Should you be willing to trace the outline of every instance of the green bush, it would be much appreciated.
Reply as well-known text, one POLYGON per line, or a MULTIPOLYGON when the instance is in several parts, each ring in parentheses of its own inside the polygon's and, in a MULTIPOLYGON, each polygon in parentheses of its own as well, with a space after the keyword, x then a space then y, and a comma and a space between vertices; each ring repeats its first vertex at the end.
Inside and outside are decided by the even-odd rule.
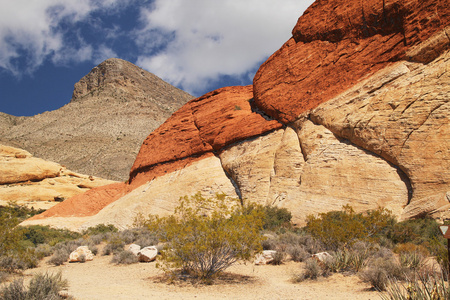
POLYGON ((204 280, 208 280, 223 271, 239 259, 246 260, 250 259, 256 251, 261 251, 263 216, 259 210, 244 210, 238 201, 227 199, 223 194, 207 200, 198 193, 190 198, 186 196, 181 198, 173 216, 162 218, 155 217, 147 222, 149 228, 156 229, 159 240, 167 244, 162 254, 163 266, 169 271, 175 267, 204 280))
POLYGON ((395 244, 403 244, 410 243, 418 245, 422 245, 432 251, 433 251, 434 245, 436 239, 443 243, 445 239, 442 236, 439 229, 439 223, 435 220, 431 218, 428 217, 424 218, 407 220, 400 222, 392 224, 386 228, 385 235, 395 244))
POLYGON ((43 212, 46 211, 42 209, 36 210, 32 207, 33 208, 30 208, 13 203, 15 202, 10 202, 8 205, 4 206, 0 206, 0 215, 7 215, 17 219, 18 223, 35 215, 43 212))
POLYGON ((374 241, 377 237, 390 223, 395 222, 390 212, 385 209, 378 209, 364 213, 355 213, 353 209, 348 205, 343 207, 343 211, 333 211, 325 213, 321 213, 318 217, 311 215, 307 217, 307 225, 305 229, 314 237, 320 240, 328 249, 335 250, 345 247, 350 246, 357 241, 374 241))
POLYGON ((274 230, 272 229, 283 227, 287 228, 291 226, 291 224, 292 214, 285 208, 281 208, 274 206, 268 206, 268 205, 263 207, 264 215, 263 223, 264 221, 263 228, 266 230, 274 230))
POLYGON ((26 243, 23 243, 23 234, 20 228, 16 226, 22 218, 26 217, 29 210, 28 210, 19 206, 10 205, 12 206, 0 207, 0 270, 11 272, 16 269, 25 269, 37 266, 37 258, 34 253, 34 249, 28 249, 26 243))
POLYGON ((56 229, 48 226, 34 225, 31 226, 23 227, 20 229, 23 236, 23 240, 31 242, 35 246, 39 244, 48 244, 52 246, 56 245, 58 243, 72 240, 80 238, 82 236, 78 233, 64 229, 56 229))
POLYGON ((93 227, 90 227, 82 232, 82 235, 92 236, 95 235, 102 234, 110 232, 117 232, 119 231, 114 225, 110 224, 107 225, 103 224, 99 224, 93 227))

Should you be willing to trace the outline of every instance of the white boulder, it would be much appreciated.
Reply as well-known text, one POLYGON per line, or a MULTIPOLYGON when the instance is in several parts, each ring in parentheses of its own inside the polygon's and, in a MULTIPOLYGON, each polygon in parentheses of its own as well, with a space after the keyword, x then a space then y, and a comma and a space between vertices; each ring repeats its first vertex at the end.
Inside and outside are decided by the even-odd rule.
POLYGON ((94 257, 94 254, 89 250, 88 246, 80 246, 74 251, 70 254, 69 258, 69 262, 79 262, 92 261, 94 257))
POLYGON ((158 249, 154 246, 143 247, 139 252, 138 257, 139 262, 150 262, 155 260, 158 253, 158 249))
POLYGON ((141 249, 141 246, 136 244, 131 244, 128 249, 131 252, 135 255, 138 256, 141 249))
POLYGON ((255 258, 255 264, 258 265, 265 265, 270 263, 274 260, 274 256, 277 251, 273 250, 265 250, 261 253, 257 254, 255 258))

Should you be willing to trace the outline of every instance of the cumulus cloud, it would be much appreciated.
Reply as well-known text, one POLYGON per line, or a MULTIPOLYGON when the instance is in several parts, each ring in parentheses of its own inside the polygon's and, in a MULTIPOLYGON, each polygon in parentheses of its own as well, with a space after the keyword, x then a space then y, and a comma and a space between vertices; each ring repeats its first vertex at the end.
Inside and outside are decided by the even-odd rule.
POLYGON ((143 29, 136 35, 138 44, 143 51, 137 60, 137 64, 170 82, 194 94, 225 75, 237 77, 248 78, 258 65, 290 38, 292 29, 295 25, 298 18, 302 13, 313 1, 285 0, 281 2, 276 0, 248 0, 244 1, 232 0, 156 0, 151 7, 142 9, 141 18, 143 29))
POLYGON ((90 60, 96 53, 105 52, 105 49, 94 50, 91 45, 86 44, 81 37, 76 46, 66 42, 64 24, 66 29, 71 25, 86 19, 94 11, 101 9, 113 9, 120 0, 79 0, 75 1, 55 0, 41 0, 37 1, 21 0, 0 0, 0 67, 18 76, 24 73, 31 73, 45 61, 48 57, 54 62, 77 61, 90 60))
POLYGON ((264 60, 290 38, 292 29, 301 14, 314 0, 143 0, 79 0, 75 1, 59 0, 0 0, 0 73, 6 71, 19 77, 24 74, 31 74, 44 63, 52 63, 56 65, 72 65, 87 61, 97 64, 110 57, 118 57, 130 60, 161 77, 165 80, 193 94, 203 93, 225 77, 248 84, 257 68, 264 60))

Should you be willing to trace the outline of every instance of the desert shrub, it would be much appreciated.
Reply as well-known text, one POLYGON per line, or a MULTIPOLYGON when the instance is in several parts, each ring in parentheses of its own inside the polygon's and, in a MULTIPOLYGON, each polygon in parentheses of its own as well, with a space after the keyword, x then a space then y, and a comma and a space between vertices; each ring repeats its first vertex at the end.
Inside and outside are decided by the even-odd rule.
POLYGON ((208 280, 223 271, 239 259, 246 260, 250 259, 256 251, 260 251, 263 237, 261 232, 263 215, 258 209, 244 210, 238 201, 228 199, 222 194, 208 200, 198 193, 193 196, 181 198, 173 216, 162 218, 155 217, 147 222, 150 229, 157 229, 158 240, 167 243, 162 257, 166 270, 178 268, 204 280, 208 280))
POLYGON ((18 223, 35 215, 43 212, 46 210, 40 209, 37 210, 33 208, 29 208, 25 206, 19 205, 13 202, 11 202, 7 204, 9 205, 1 206, 0 207, 0 215, 8 215, 14 218, 17 218, 19 222, 18 223))
POLYGON ((35 246, 39 244, 43 244, 46 243, 53 246, 59 243, 76 239, 80 238, 82 236, 78 233, 64 229, 57 229, 47 226, 35 225, 31 225, 33 226, 21 227, 20 229, 23 236, 23 240, 30 242, 35 246))
POLYGON ((4 210, 0 215, 0 258, 9 257, 17 253, 19 249, 22 250, 20 246, 20 242, 22 238, 21 232, 15 227, 19 222, 18 218, 11 214, 6 209, 6 213, 4 210))
POLYGON ((311 254, 306 251, 304 247, 304 246, 299 245, 301 246, 290 246, 287 248, 287 252, 290 256, 291 260, 295 261, 296 262, 302 262, 311 257, 311 254))
POLYGON ((29 248, 29 246, 34 246, 32 243, 25 241, 23 232, 21 228, 17 226, 22 220, 40 212, 33 209, 29 209, 23 206, 20 206, 13 204, 6 206, 0 206, 0 268, 1 270, 10 272, 16 269, 25 269, 37 266, 37 258, 33 249, 29 248))
POLYGON ((248 214, 253 211, 257 211, 262 214, 263 230, 278 230, 285 231, 285 229, 292 228, 291 220, 293 215, 285 208, 280 208, 275 206, 265 205, 265 206, 258 204, 252 203, 248 203, 243 209, 245 214, 248 214))
POLYGON ((427 248, 433 255, 433 246, 437 240, 443 244, 445 239, 442 236, 439 229, 439 225, 436 220, 426 217, 422 218, 407 220, 392 224, 386 228, 385 235, 395 244, 403 244, 410 243, 418 245, 422 245, 427 248))
POLYGON ((424 247, 420 245, 416 245, 411 243, 404 244, 399 244, 395 246, 394 251, 395 253, 399 254, 400 263, 402 267, 416 271, 423 268, 425 265, 426 258, 429 256, 428 250, 424 247))
POLYGON ((299 273, 300 274, 295 274, 292 280, 295 283, 301 282, 307 279, 317 280, 320 276, 326 275, 319 262, 315 259, 309 259, 305 261, 305 266, 303 272, 299 273))
POLYGON ((407 274, 405 269, 401 267, 399 263, 393 259, 387 259, 379 258, 374 260, 373 260, 365 270, 359 273, 359 277, 365 282, 369 283, 376 289, 381 291, 386 290, 390 280, 402 280, 406 278, 407 274))
POLYGON ((116 254, 124 250, 125 243, 121 238, 119 235, 113 235, 113 237, 112 235, 103 249, 102 255, 105 255, 116 254))
POLYGON ((352 266, 352 256, 351 252, 345 249, 341 250, 339 250, 333 253, 331 257, 325 260, 324 263, 326 267, 329 271, 334 273, 347 271, 351 270, 352 266))
POLYGON ((263 223, 263 228, 266 230, 271 230, 276 229, 281 227, 285 227, 287 228, 291 226, 291 224, 292 214, 285 208, 279 208, 279 207, 267 205, 263 207, 264 216, 263 223))
POLYGON ((301 245, 303 240, 302 236, 296 233, 289 231, 278 235, 278 243, 284 245, 284 247, 290 246, 294 246, 301 245))
POLYGON ((92 253, 93 255, 97 255, 99 250, 97 246, 92 244, 87 243, 89 244, 87 245, 89 249, 92 253))
POLYGON ((263 250, 274 250, 276 249, 278 244, 278 240, 276 237, 272 236, 270 236, 264 235, 264 239, 265 238, 262 242, 262 246, 263 250))
POLYGON ((116 232, 120 231, 114 226, 115 225, 109 224, 108 225, 102 224, 95 225, 97 226, 87 228, 87 229, 82 232, 82 235, 87 236, 99 235, 102 234, 110 232, 116 232))
POLYGON ((7 280, 7 279, 9 276, 10 275, 6 272, 2 271, 0 271, 0 284, 7 280))
POLYGON ((359 240, 376 240, 377 235, 381 233, 384 228, 394 221, 391 214, 388 210, 380 208, 366 213, 355 213, 351 206, 345 205, 342 211, 333 211, 319 214, 317 217, 311 215, 307 217, 307 225, 305 229, 314 237, 320 240, 328 249, 335 250, 348 246, 359 240))
POLYGON ((137 263, 138 261, 138 257, 130 251, 126 250, 120 252, 119 253, 114 255, 111 261, 111 263, 120 264, 130 264, 137 263))
POLYGON ((38 259, 34 252, 34 249, 27 249, 17 252, 13 252, 6 255, 0 257, 0 269, 8 272, 12 272, 16 270, 23 270, 36 267, 38 263, 38 259))
POLYGON ((325 247, 321 241, 313 237, 312 235, 308 234, 300 234, 299 237, 298 243, 303 246, 306 251, 311 254, 313 254, 325 251, 325 247))
POLYGON ((50 258, 47 263, 50 264, 57 266, 61 265, 68 261, 69 257, 71 252, 66 248, 59 248, 61 249, 57 249, 50 258))
POLYGON ((104 234, 97 234, 90 236, 86 239, 89 244, 94 245, 99 245, 102 241, 106 239, 106 235, 104 234))
POLYGON ((7 286, 0 290, 0 295, 2 300, 23 300, 27 299, 27 292, 23 282, 23 279, 18 279, 16 280, 15 280, 7 286))
POLYGON ((286 253, 283 251, 276 251, 273 255, 273 259, 270 263, 273 265, 281 265, 285 259, 286 257, 286 253))
POLYGON ((389 279, 385 292, 380 293, 380 297, 383 299, 407 300, 412 299, 427 299, 431 300, 438 299, 450 299, 450 288, 445 279, 445 276, 441 273, 426 273, 422 274, 416 274, 412 277, 408 277, 405 281, 401 281, 393 279, 389 279))
POLYGON ((48 244, 39 244, 35 249, 35 253, 37 258, 40 259, 50 256, 53 252, 53 251, 52 247, 48 244))
POLYGON ((416 271, 421 269, 425 266, 425 262, 426 258, 421 253, 417 251, 412 251, 414 252, 404 252, 400 254, 400 263, 402 267, 416 271))
POLYGON ((126 244, 130 244, 133 243, 136 239, 138 234, 137 231, 136 231, 132 229, 128 229, 118 233, 119 239, 123 241, 125 245, 126 244))
POLYGON ((134 241, 132 242, 141 246, 141 247, 152 246, 157 245, 159 242, 158 238, 156 235, 156 233, 149 230, 145 228, 139 228, 135 229, 136 233, 134 241))
POLYGON ((60 292, 68 287, 67 281, 62 279, 61 273, 58 273, 54 275, 44 274, 36 274, 31 280, 27 288, 24 286, 23 279, 19 279, 14 281, 10 284, 2 289, 0 292, 1 299, 6 300, 29 300, 52 299, 62 299, 60 292))

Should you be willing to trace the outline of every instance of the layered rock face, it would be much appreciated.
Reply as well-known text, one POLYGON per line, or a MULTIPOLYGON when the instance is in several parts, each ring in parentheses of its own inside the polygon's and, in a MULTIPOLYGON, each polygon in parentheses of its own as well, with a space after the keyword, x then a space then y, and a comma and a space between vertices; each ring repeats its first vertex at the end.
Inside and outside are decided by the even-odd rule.
POLYGON ((450 16, 448 5, 445 1, 428 0, 424 1, 415 0, 357 1, 334 0, 332 1, 317 1, 307 9, 292 31, 293 37, 288 41, 261 66, 254 79, 255 101, 266 113, 285 123, 293 121, 303 112, 331 99, 352 86, 360 80, 396 61, 405 60, 428 62, 434 59, 448 45, 448 36, 441 31, 450 23, 450 16), (434 55, 415 50, 414 47, 430 38, 439 31, 445 41, 441 43, 435 43, 432 47, 434 55))
POLYGON ((95 187, 111 184, 112 181, 76 173, 71 171, 56 163, 33 157, 29 152, 21 149, 0 145, 0 205, 6 205, 9 203, 14 203, 38 209, 47 209, 66 199, 85 192, 95 187))
POLYGON ((130 178, 127 184, 117 184, 106 186, 72 198, 25 222, 22 224, 45 224, 77 230, 103 223, 114 224, 120 228, 126 228, 132 225, 135 217, 141 214, 146 215, 150 213, 163 215, 172 213, 180 197, 194 194, 199 191, 208 198, 218 193, 224 193, 231 197, 239 197, 239 190, 222 166, 220 152, 231 144, 282 128, 282 124, 275 120, 271 120, 252 107, 252 86, 245 87, 231 87, 220 89, 190 101, 174 114, 162 125, 147 137, 131 170, 130 178))
POLYGON ((354 143, 382 157, 401 169, 410 181, 412 194, 409 203, 404 212, 404 217, 412 217, 429 214, 441 217, 448 216, 442 210, 447 210, 449 200, 446 195, 450 188, 450 112, 449 108, 450 78, 449 70, 450 64, 450 53, 447 51, 434 61, 426 65, 404 62, 395 64, 336 98, 321 105, 311 112, 310 117, 315 123, 324 125, 337 135, 348 139, 354 143))
POLYGON ((160 125, 176 110, 193 97, 163 81, 154 75, 128 62, 118 59, 109 59, 94 68, 75 85, 72 101, 58 110, 47 112, 31 117, 17 117, 0 114, 0 143, 25 149, 38 157, 60 163, 75 171, 110 179, 124 181, 128 179, 129 171, 143 141, 149 133, 160 125))
MULTIPOLYGON (((331 1, 316 1, 299 20, 293 31, 293 37, 264 63, 255 75, 253 87, 231 87, 218 90, 188 102, 145 140, 131 170, 129 181, 121 186, 104 187, 110 193, 101 200, 109 204, 79 218, 74 210, 63 211, 75 198, 70 199, 48 211, 46 216, 37 216, 25 224, 47 224, 78 229, 102 223, 112 223, 124 228, 130 225, 135 215, 153 213, 163 215, 171 213, 179 197, 200 191, 207 196, 221 191, 248 201, 288 208, 293 214, 295 224, 303 225, 308 215, 339 209, 349 204, 358 212, 385 206, 399 219, 428 215, 443 219, 450 218, 450 124, 449 119, 450 71, 450 8, 443 1, 351 1, 335 0, 331 1), (70 225, 64 225, 64 220, 70 220, 70 225)), ((75 202, 90 203, 91 191, 78 197, 75 202)))

